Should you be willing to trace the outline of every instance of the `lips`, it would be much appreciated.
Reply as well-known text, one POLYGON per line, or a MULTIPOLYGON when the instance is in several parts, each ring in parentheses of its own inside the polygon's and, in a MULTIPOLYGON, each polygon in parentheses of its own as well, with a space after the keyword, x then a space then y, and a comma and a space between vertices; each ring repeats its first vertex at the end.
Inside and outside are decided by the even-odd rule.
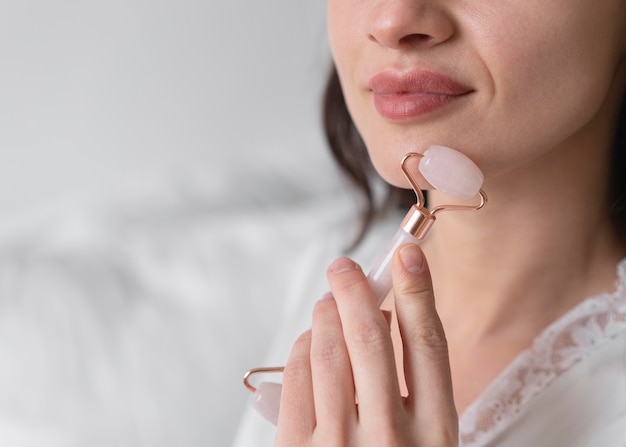
POLYGON ((392 121, 405 121, 420 118, 464 97, 474 90, 453 79, 440 73, 428 71, 413 71, 404 73, 390 72, 382 72, 371 79, 368 86, 374 95, 374 104, 379 114, 392 121))

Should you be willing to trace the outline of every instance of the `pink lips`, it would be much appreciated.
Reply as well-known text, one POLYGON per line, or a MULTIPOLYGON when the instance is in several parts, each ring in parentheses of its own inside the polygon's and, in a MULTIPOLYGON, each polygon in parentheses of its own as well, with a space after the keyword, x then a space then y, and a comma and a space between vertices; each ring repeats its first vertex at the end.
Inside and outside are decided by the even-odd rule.
POLYGON ((373 92, 375 107, 382 116, 393 121, 405 121, 415 119, 434 111, 472 92, 472 89, 442 74, 429 71, 413 71, 404 73, 388 72, 383 72, 374 76, 370 81, 368 87, 373 92))

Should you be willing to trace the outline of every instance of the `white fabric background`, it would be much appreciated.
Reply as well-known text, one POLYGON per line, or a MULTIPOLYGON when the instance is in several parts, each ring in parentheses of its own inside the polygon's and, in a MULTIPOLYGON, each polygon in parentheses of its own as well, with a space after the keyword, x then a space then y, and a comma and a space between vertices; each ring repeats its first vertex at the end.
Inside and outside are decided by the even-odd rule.
POLYGON ((229 446, 248 396, 240 377, 247 368, 260 365, 279 317, 289 276, 306 244, 352 216, 352 197, 336 193, 343 187, 324 149, 318 123, 320 89, 328 66, 323 3, 288 0, 221 2, 185 0, 8 1, 0 3, 0 288, 0 442, 4 446, 229 446))
POLYGON ((321 143, 318 122, 319 94, 329 62, 325 33, 325 3, 296 0, 213 2, 197 0, 55 0, 5 0, 0 3, 0 216, 4 219, 34 204, 43 204, 77 190, 104 189, 133 180, 139 172, 161 172, 179 168, 231 165, 245 156, 247 166, 263 168, 266 158, 311 156, 321 143))

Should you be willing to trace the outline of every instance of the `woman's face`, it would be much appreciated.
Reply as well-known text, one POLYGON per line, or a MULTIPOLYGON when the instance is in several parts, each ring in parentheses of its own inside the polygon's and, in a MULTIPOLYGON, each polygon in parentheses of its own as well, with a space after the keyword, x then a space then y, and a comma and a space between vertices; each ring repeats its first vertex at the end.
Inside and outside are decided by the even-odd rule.
POLYGON ((603 105, 614 83, 622 84, 624 79, 616 74, 623 58, 626 1, 617 0, 328 0, 328 23, 331 48, 349 110, 367 146, 374 164, 383 177, 393 184, 405 186, 398 164, 406 152, 424 150, 432 144, 446 145, 460 150, 475 160, 488 177, 522 165, 558 147, 582 141, 600 141, 599 131, 607 126, 597 126, 603 105))

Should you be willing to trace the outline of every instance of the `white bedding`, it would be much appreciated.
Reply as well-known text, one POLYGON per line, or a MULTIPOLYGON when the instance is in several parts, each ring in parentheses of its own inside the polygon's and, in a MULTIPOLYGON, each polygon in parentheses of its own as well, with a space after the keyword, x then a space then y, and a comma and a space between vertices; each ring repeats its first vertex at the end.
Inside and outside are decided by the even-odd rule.
POLYGON ((94 205, 66 207, 63 212, 12 230, 4 228, 0 241, 0 446, 186 446, 229 446, 249 395, 240 381, 246 369, 261 365, 281 313, 285 289, 297 259, 310 242, 332 228, 350 222, 354 211, 351 197, 338 192, 342 187, 326 159, 290 166, 281 161, 242 173, 236 165, 205 167, 198 173, 143 183, 139 194, 123 188, 94 205))
POLYGON ((338 183, 322 146, 318 122, 320 97, 329 61, 325 37, 325 3, 246 0, 238 2, 116 0, 88 2, 35 0, 2 2, 4 40, 0 40, 3 67, 0 71, 0 406, 0 447, 171 446, 228 446, 248 396, 240 380, 245 370, 261 363, 282 307, 286 285, 296 258, 313 237, 352 213, 349 196, 337 195, 338 183), (92 189, 123 182, 115 191, 95 194, 92 189), (186 169, 173 175, 157 171, 186 169))

